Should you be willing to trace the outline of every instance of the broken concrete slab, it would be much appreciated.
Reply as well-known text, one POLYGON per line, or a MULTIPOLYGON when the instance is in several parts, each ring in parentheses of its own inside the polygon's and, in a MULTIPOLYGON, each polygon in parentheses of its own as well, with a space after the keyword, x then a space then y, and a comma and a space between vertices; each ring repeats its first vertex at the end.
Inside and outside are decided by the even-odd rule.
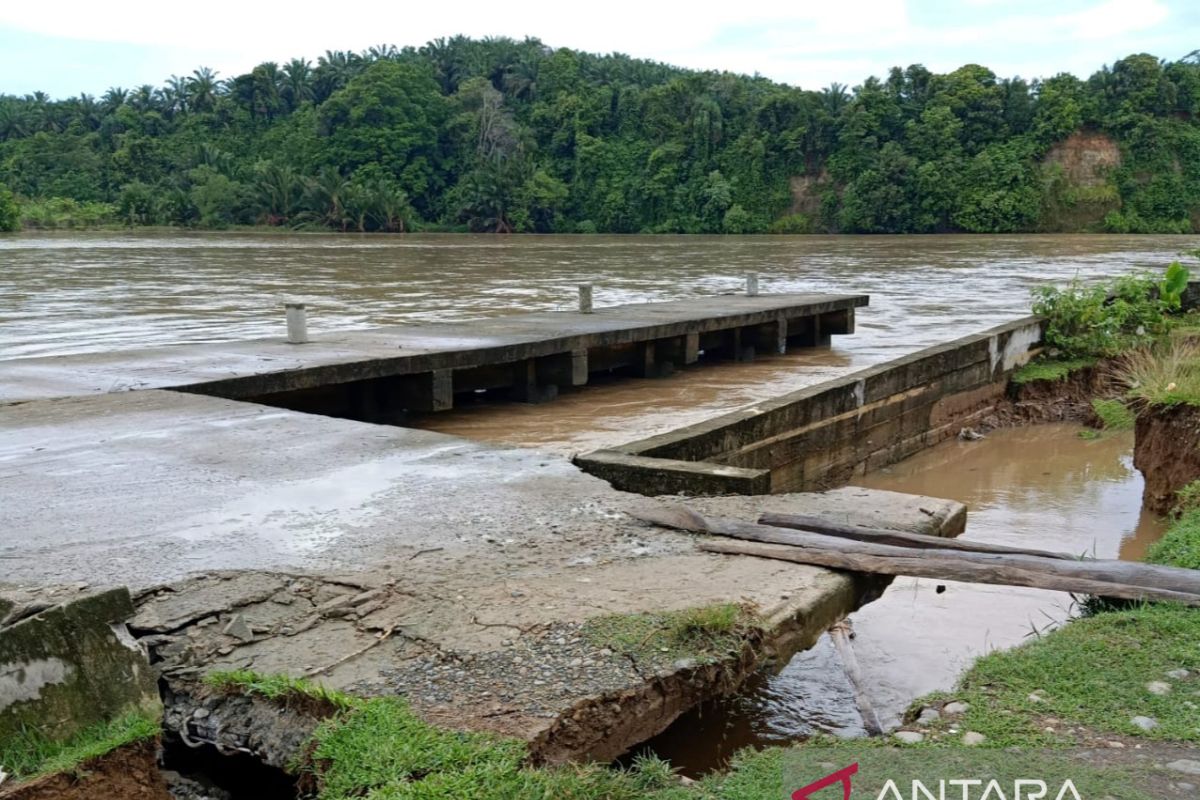
POLYGON ((124 626, 134 610, 128 590, 115 589, 53 606, 0 629, 0 740, 31 729, 50 739, 62 740, 91 725, 136 711, 156 718, 161 712, 156 678, 143 649, 124 626))
MULTIPOLYGON (((634 536, 631 549, 564 563, 562 553, 540 545, 520 564, 503 568, 486 560, 491 544, 477 547, 484 559, 442 565, 440 574, 392 568, 358 576, 363 589, 327 584, 315 576, 270 574, 239 576, 242 583, 284 588, 234 608, 222 602, 153 646, 162 670, 174 684, 185 685, 212 671, 240 669, 305 676, 329 686, 369 696, 402 694, 426 718, 454 727, 493 731, 526 739, 541 759, 609 758, 666 727, 681 712, 712 693, 736 686, 748 672, 772 657, 781 662, 812 643, 828 626, 883 589, 887 582, 827 570, 760 559, 712 556, 694 550, 694 537, 623 519, 619 528, 634 536), (606 615, 677 610, 728 602, 744 603, 757 609, 764 631, 751 659, 735 654, 713 665, 637 659, 587 641, 581 632, 590 620, 606 615), (240 641, 209 620, 223 620, 240 615, 255 634, 253 642, 240 641)), ((948 536, 961 530, 964 513, 959 503, 859 489, 845 489, 823 494, 692 499, 706 513, 753 519, 762 510, 831 514, 849 521, 948 536)), ((217 601, 222 580, 205 576, 144 597, 139 619, 171 617, 161 611, 195 591, 217 601)), ((663 501, 630 496, 639 505, 663 501)))

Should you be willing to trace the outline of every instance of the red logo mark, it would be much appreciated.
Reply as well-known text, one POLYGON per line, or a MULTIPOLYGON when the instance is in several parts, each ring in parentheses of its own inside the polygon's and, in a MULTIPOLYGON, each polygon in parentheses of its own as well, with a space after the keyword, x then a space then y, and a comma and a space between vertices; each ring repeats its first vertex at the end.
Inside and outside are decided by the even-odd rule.
POLYGON ((857 773, 859 766, 856 762, 813 783, 799 789, 792 793, 791 800, 810 800, 813 794, 827 787, 840 783, 843 791, 843 800, 850 800, 851 790, 851 776, 857 773))

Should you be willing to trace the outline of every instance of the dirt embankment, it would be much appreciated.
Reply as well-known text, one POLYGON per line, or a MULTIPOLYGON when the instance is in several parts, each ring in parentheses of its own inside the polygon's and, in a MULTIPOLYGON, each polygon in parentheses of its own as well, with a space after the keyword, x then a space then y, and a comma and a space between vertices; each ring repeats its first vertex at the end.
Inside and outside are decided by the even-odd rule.
POLYGON ((1115 140, 1101 132, 1080 130, 1051 147, 1043 160, 1043 166, 1052 181, 1050 193, 1046 197, 1047 206, 1043 215, 1043 228, 1048 231, 1077 231, 1099 228, 1108 213, 1122 207, 1119 193, 1111 179, 1112 173, 1121 165, 1121 153, 1115 140))
POLYGON ((1055 422, 1076 422, 1095 427, 1100 422, 1092 405, 1093 399, 1117 397, 1122 394, 1123 388, 1116 380, 1111 362, 1106 361, 1073 371, 1064 377, 1056 380, 1037 380, 1019 384, 1011 383, 1006 397, 997 404, 993 413, 982 420, 982 428, 989 429, 1055 422))
POLYGON ((143 741, 133 743, 83 763, 72 770, 43 777, 5 790, 0 788, 0 800, 98 800, 103 797, 124 800, 172 800, 166 781, 157 766, 157 741, 143 741))
POLYGON ((1158 513, 1169 513, 1176 503, 1175 493, 1185 485, 1200 478, 1200 408, 1188 405, 1170 406, 1147 406, 1136 416, 1134 464, 1142 473, 1145 480, 1143 506, 1158 513))

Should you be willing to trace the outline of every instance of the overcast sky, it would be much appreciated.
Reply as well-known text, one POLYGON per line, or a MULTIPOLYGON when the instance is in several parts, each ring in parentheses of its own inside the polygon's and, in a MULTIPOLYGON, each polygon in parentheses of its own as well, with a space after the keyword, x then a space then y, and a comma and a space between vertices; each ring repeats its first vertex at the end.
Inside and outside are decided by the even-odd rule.
POLYGON ((547 44, 601 52, 620 52, 689 67, 753 73, 807 88, 821 88, 834 81, 855 86, 870 74, 883 75, 890 66, 920 63, 939 73, 967 63, 982 63, 1003 76, 1039 77, 1066 71, 1085 77, 1103 64, 1139 51, 1174 60, 1200 46, 1200 2, 1193 0, 791 0, 787 2, 657 3, 652 0, 605 0, 587 3, 541 0, 511 3, 380 0, 329 3, 210 0, 188 4, 143 0, 41 2, 6 0, 0 4, 0 93, 24 94, 39 89, 59 98, 85 92, 98 95, 111 86, 160 85, 166 77, 208 65, 226 78, 247 71, 259 62, 302 56, 315 60, 326 49, 360 50, 374 44, 418 45, 448 35, 538 37, 547 44))

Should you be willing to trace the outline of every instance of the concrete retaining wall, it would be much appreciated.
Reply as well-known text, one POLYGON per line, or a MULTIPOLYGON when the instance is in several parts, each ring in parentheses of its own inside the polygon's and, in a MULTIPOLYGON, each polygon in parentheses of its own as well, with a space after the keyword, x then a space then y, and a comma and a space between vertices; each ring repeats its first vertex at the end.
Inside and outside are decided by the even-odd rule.
POLYGON ((24 731, 34 731, 51 740, 62 740, 87 727, 137 710, 154 717, 162 714, 156 679, 144 652, 124 626, 134 612, 128 589, 120 588, 53 606, 0 629, 0 743, 24 731))
POLYGON ((651 494, 674 493, 699 494, 716 492, 738 494, 821 490, 844 483, 853 476, 890 464, 953 436, 989 411, 1004 394, 1010 373, 1030 359, 1042 338, 1042 320, 1028 317, 972 335, 700 423, 616 448, 578 456, 576 462, 582 469, 603 478, 622 490, 651 494))

